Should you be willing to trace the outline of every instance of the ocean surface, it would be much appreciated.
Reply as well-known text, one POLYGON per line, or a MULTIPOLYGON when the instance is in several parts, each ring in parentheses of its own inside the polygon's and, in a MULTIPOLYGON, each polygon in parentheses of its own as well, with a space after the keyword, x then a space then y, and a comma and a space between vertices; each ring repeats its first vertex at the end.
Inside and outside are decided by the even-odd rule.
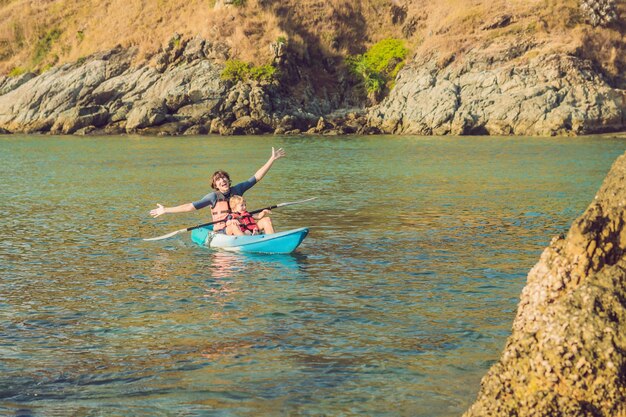
POLYGON ((626 150, 626 140, 607 137, 561 138, 433 137, 83 137, 0 136, 0 416, 460 416, 475 399, 482 376, 499 357, 509 333, 526 275, 553 236, 564 233, 591 201, 615 158, 626 150), (309 226, 311 232, 294 255, 245 255, 214 251, 192 244, 187 233, 155 243, 141 240, 211 220, 209 210, 151 218, 147 213, 159 203, 169 206, 196 201, 210 191, 210 174, 217 169, 228 170, 235 182, 249 178, 267 161, 273 146, 286 148, 287 157, 276 162, 264 180, 246 193, 249 209, 317 196, 311 203, 274 210, 272 217, 278 230, 309 226))

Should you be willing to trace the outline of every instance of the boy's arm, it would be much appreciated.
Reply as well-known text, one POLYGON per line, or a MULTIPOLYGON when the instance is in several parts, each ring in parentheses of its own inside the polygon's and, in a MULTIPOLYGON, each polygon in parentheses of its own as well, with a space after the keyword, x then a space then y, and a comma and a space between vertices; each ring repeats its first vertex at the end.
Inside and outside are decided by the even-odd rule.
POLYGON ((271 211, 266 209, 267 210, 263 210, 263 211, 252 216, 255 220, 259 220, 266 216, 266 215, 271 214, 271 211))

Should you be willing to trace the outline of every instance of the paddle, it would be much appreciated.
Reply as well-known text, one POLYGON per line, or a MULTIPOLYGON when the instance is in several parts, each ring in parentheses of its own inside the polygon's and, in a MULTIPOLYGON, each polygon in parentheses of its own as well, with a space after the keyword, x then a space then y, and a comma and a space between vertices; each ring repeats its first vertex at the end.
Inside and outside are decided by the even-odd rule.
MULTIPOLYGON (((222 219, 223 220, 214 221, 182 229, 166 234, 162 236, 151 238, 144 238, 143 241, 153 241, 160 240, 175 236, 179 233, 189 231, 206 226, 211 225, 218 223, 224 222, 226 220, 222 219)), ((282 203, 255 210, 250 212, 250 214, 255 214, 263 211, 264 210, 271 210, 277 208, 303 203, 316 199, 317 197, 307 199, 298 201, 282 203)))

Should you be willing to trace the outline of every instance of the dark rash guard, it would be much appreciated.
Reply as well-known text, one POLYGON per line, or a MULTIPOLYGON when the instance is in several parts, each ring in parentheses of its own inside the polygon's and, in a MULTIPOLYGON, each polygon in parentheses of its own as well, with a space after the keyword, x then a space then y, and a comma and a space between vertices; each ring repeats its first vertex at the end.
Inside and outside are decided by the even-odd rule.
MULTIPOLYGON (((245 192, 256 184, 256 179, 253 175, 251 178, 246 181, 239 183, 234 186, 230 188, 229 192, 223 194, 228 202, 231 196, 237 195, 242 196, 245 192)), ((198 210, 203 208, 209 206, 213 208, 217 202, 217 195, 215 192, 211 192, 198 201, 192 203, 195 209, 198 210)))

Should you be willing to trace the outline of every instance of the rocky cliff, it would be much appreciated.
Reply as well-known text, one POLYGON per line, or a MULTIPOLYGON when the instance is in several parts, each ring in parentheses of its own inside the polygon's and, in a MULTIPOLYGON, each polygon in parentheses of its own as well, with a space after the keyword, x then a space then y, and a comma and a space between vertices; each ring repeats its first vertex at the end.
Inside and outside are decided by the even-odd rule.
MULTIPOLYGON (((295 97, 290 90, 274 83, 242 82, 234 84, 220 78, 224 60, 228 58, 229 50, 224 45, 195 38, 172 44, 158 55, 155 65, 131 66, 135 50, 119 48, 94 55, 80 62, 56 67, 40 75, 28 74, 13 78, 0 78, 0 132, 41 132, 57 134, 107 134, 134 133, 168 135, 213 133, 226 135, 245 134, 319 132, 333 127, 319 117, 350 102, 350 94, 313 87, 295 97)), ((345 134, 350 122, 345 122, 341 132, 345 134)), ((355 121, 350 134, 360 128, 355 121)))
POLYGON ((80 62, 58 66, 38 76, 28 73, 21 76, 0 78, 0 131, 10 132, 91 133, 199 134, 326 133, 375 133, 437 135, 455 134, 528 135, 571 135, 624 130, 626 126, 626 91, 611 87, 589 62, 577 57, 560 54, 540 56, 527 63, 517 64, 507 56, 494 63, 493 56, 470 55, 461 63, 439 68, 435 59, 412 62, 399 72, 395 87, 381 103, 368 109, 350 90, 350 83, 335 83, 333 88, 322 89, 311 79, 308 87, 296 94, 287 87, 276 84, 250 82, 233 84, 219 78, 229 51, 224 45, 195 38, 165 49, 158 57, 155 65, 131 66, 134 50, 120 48, 94 55, 80 62))
POLYGON ((567 235, 554 238, 530 272, 520 301, 511 336, 498 363, 492 367, 482 381, 478 398, 464 416, 626 416, 626 154, 616 161, 590 206, 573 224, 567 235))
POLYGON ((622 130, 626 129, 626 90, 612 88, 588 62, 573 56, 554 54, 535 58, 527 63, 503 62, 499 65, 490 64, 490 58, 471 57, 461 65, 453 65, 439 70, 434 61, 411 65, 399 74, 395 88, 383 102, 369 111, 368 120, 370 125, 386 133, 429 135, 455 135, 478 134, 503 135, 573 135, 622 130))
MULTIPOLYGON (((343 0, 339 2, 258 0, 243 2, 218 2, 211 8, 197 2, 174 1, 145 6, 140 2, 118 0, 101 10, 82 3, 68 3, 68 11, 45 1, 26 14, 21 12, 31 2, 14 0, 0 7, 0 68, 12 75, 0 76, 0 132, 198 134, 323 133, 327 134, 366 133, 415 134, 572 135, 626 130, 626 41, 626 3, 609 0, 513 2, 502 0, 479 0, 460 7, 457 1, 396 0, 343 0), (374 43, 390 39, 401 40, 411 52, 394 82, 381 77, 380 61, 360 69, 351 66, 374 43), (225 81, 221 76, 224 66, 248 56, 247 64, 271 66, 280 76, 271 81, 225 81), (121 25, 131 32, 122 37, 120 23, 130 18, 123 2, 153 24, 148 32, 131 24, 121 25), (42 33, 27 33, 40 20, 45 29, 42 33), (118 39, 125 39, 124 47, 110 47, 118 39), (91 53, 107 44, 109 51, 91 53), (163 47, 158 40, 169 39, 163 47)), ((401 63, 390 59, 391 68, 400 68, 401 63)))
POLYGON ((469 60, 464 64, 438 69, 435 60, 410 64, 399 73, 395 87, 382 103, 369 109, 351 95, 349 84, 343 84, 343 90, 329 88, 321 94, 313 79, 307 91, 297 95, 285 86, 252 82, 233 84, 220 79, 221 63, 229 53, 224 46, 196 38, 182 43, 178 48, 162 51, 155 66, 131 66, 133 50, 120 48, 90 57, 78 63, 61 65, 38 76, 28 73, 21 76, 0 78, 0 129, 9 132, 91 133, 199 134, 326 133, 376 133, 434 135, 458 134, 527 135, 567 135, 626 130, 626 92, 613 88, 583 59, 565 55, 541 56, 521 66, 505 61, 499 65, 486 65, 484 59, 469 60))

